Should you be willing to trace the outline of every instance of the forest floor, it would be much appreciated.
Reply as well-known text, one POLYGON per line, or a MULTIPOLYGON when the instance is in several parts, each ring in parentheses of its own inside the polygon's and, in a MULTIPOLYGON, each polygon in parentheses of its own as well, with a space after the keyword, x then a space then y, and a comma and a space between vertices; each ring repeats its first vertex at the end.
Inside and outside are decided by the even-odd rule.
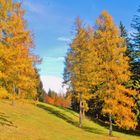
POLYGON ((96 123, 87 118, 85 118, 83 124, 83 128, 78 128, 78 114, 69 109, 65 109, 60 107, 57 107, 43 103, 39 103, 36 105, 32 104, 34 103, 17 102, 15 106, 12 106, 10 102, 5 100, 1 100, 3 101, 0 101, 0 140, 140 140, 140 135, 138 136, 137 137, 135 133, 130 135, 130 134, 123 133, 114 131, 112 137, 108 137, 108 130, 106 126, 104 125, 99 125, 99 123, 96 123))

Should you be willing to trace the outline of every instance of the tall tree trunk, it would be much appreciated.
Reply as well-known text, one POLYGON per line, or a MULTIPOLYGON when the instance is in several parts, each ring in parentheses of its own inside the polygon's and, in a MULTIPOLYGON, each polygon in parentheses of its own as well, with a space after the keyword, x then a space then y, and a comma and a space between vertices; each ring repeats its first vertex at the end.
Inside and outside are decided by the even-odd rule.
POLYGON ((112 114, 110 112, 109 117, 109 136, 112 136, 112 130, 113 132, 112 123, 112 114))
POLYGON ((15 99, 16 87, 14 83, 13 84, 13 95, 12 102, 12 106, 15 106, 15 99))
POLYGON ((80 106, 79 119, 79 126, 81 129, 82 125, 83 114, 82 101, 82 93, 80 93, 80 106))
POLYGON ((85 109, 83 107, 82 112, 83 110, 82 114, 83 120, 85 116, 85 109))
POLYGON ((22 98, 21 95, 21 91, 19 87, 18 90, 18 95, 21 99, 22 98))
POLYGON ((36 107, 39 101, 39 97, 36 97, 35 103, 36 107))

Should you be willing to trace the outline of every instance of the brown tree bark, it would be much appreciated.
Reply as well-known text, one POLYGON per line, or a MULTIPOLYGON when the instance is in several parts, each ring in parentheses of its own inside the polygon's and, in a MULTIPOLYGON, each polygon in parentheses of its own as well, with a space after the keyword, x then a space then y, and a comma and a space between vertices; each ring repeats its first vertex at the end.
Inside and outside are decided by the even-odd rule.
POLYGON ((80 93, 80 105, 79 118, 79 126, 81 129, 82 125, 83 115, 83 113, 82 100, 82 93, 80 93))
POLYGON ((15 104, 15 99, 16 87, 14 83, 13 84, 13 95, 12 102, 12 106, 15 106, 16 102, 15 104))
POLYGON ((109 117, 109 136, 112 136, 112 130, 113 132, 112 123, 112 114, 110 112, 109 117))

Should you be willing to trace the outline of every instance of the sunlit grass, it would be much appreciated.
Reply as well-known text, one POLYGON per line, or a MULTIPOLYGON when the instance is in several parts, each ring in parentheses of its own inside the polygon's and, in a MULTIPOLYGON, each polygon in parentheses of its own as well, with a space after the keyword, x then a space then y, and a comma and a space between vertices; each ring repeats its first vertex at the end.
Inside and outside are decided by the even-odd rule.
POLYGON ((36 106, 32 104, 28 103, 19 103, 18 101, 15 107, 11 106, 10 102, 8 101, 1 101, 0 104, 0 140, 136 140, 140 139, 140 137, 116 132, 113 133, 114 137, 109 137, 108 134, 108 130, 104 127, 97 124, 87 119, 84 120, 83 128, 82 129, 78 128, 78 114, 69 109, 65 109, 46 104, 42 103, 38 103, 38 105, 36 106))

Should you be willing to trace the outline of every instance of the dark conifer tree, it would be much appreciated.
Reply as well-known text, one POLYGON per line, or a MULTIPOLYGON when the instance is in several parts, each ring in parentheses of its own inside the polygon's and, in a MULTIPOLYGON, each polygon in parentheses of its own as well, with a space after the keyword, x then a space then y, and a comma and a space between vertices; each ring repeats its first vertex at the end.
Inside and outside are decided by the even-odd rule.
POLYGON ((132 48, 131 55, 132 59, 131 63, 132 73, 133 74, 131 79, 132 79, 130 84, 131 84, 130 86, 135 89, 136 89, 138 93, 137 96, 136 98, 135 96, 135 98, 137 105, 137 109, 136 107, 137 113, 137 117, 139 124, 139 128, 140 126, 140 5, 138 11, 137 9, 138 14, 133 17, 135 18, 133 18, 131 26, 134 30, 134 31, 131 36, 132 36, 132 48))

